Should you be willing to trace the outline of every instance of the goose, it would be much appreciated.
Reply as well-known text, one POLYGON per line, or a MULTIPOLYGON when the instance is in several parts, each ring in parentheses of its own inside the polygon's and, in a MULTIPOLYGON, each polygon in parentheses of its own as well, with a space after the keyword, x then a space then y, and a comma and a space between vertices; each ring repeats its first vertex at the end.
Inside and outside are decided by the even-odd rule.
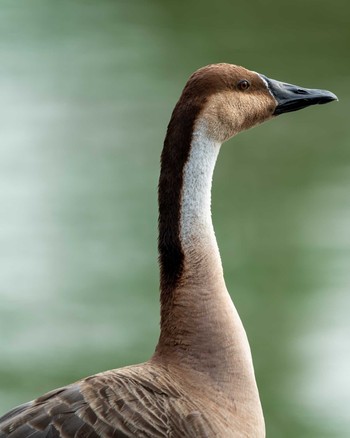
POLYGON ((48 393, 30 402, 15 408, 0 419, 0 438, 84 437, 88 438, 165 437, 179 438, 194 437, 239 437, 260 438, 265 436, 265 425, 248 340, 242 323, 225 285, 222 266, 211 218, 211 184, 215 163, 222 143, 240 132, 281 114, 302 109, 311 105, 327 103, 338 99, 333 93, 325 90, 304 88, 278 81, 236 65, 221 63, 206 66, 192 73, 174 109, 168 126, 161 157, 161 169, 158 188, 159 202, 159 230, 160 298, 161 308, 160 337, 153 356, 144 363, 99 373, 48 393))

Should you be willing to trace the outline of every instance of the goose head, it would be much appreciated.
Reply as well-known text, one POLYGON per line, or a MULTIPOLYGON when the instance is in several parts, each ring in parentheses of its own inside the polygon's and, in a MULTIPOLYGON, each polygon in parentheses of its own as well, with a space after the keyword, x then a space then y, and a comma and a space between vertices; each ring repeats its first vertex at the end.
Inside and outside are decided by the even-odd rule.
POLYGON ((243 131, 283 113, 294 111, 316 104, 327 103, 338 99, 334 94, 326 90, 310 89, 270 79, 263 75, 236 65, 224 63, 209 65, 198 70, 190 77, 185 87, 177 107, 192 107, 197 114, 197 123, 204 123, 207 136, 217 142, 221 143, 227 140, 239 132, 243 131))

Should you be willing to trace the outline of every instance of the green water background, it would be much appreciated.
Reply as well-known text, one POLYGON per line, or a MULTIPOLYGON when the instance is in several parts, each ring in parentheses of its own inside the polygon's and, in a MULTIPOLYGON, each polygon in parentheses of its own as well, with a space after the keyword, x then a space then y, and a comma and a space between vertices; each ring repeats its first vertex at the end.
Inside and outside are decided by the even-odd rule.
POLYGON ((151 355, 158 336, 158 279, 156 241, 157 230, 156 191, 161 147, 170 113, 189 74, 202 65, 222 61, 240 64, 274 78, 308 87, 327 88, 338 94, 341 102, 290 114, 236 137, 223 147, 215 173, 213 191, 213 218, 224 266, 226 282, 245 325, 251 344, 269 438, 326 437, 348 438, 350 431, 350 146, 349 1, 241 1, 79 0, 44 1, 0 0, 0 412, 87 375, 147 359, 151 355))

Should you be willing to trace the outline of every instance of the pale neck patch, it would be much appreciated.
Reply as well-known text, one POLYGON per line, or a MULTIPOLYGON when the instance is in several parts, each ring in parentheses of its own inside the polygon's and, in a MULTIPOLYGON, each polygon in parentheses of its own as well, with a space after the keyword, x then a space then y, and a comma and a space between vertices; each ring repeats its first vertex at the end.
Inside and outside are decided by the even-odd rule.
POLYGON ((211 217, 211 196, 212 178, 215 165, 221 144, 209 139, 206 133, 206 124, 202 122, 197 125, 192 138, 190 154, 184 168, 183 187, 182 194, 180 218, 180 236, 182 245, 184 249, 193 243, 200 244, 202 239, 206 244, 208 239, 213 239, 216 247, 216 242, 211 217))

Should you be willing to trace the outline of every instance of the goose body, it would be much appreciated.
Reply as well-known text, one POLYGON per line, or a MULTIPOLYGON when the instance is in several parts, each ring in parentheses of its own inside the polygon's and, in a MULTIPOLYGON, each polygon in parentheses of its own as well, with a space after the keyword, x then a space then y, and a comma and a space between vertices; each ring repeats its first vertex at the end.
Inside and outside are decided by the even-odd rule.
POLYGON ((232 64, 216 64, 201 68, 190 77, 174 110, 168 128, 162 153, 159 186, 159 247, 161 306, 161 329, 159 341, 153 357, 145 363, 109 371, 83 379, 71 385, 58 389, 14 409, 0 419, 0 438, 89 437, 171 437, 175 438, 198 437, 240 437, 261 438, 265 436, 264 420, 254 373, 249 344, 242 323, 226 288, 221 262, 211 219, 211 182, 216 160, 222 143, 238 133, 285 112, 294 111, 316 103, 326 103, 336 99, 335 95, 327 91, 301 88, 269 79, 262 75, 232 64))

